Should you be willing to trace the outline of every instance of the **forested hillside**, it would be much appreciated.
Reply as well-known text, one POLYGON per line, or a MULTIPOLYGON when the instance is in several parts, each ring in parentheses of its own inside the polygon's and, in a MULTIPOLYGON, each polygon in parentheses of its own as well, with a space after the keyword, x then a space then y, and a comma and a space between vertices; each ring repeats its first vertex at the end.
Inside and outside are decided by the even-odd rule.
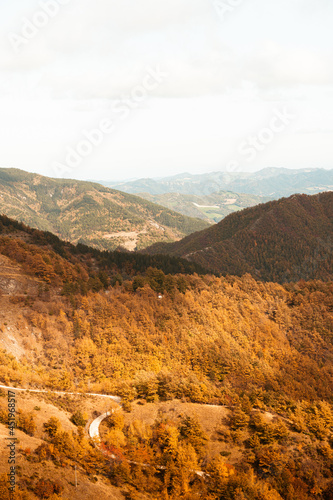
POLYGON ((88 244, 102 250, 113 250, 120 246, 130 250, 140 249, 159 241, 175 241, 186 235, 209 226, 207 222, 184 216, 171 210, 138 197, 117 191, 91 182, 49 178, 15 169, 2 169, 0 171, 0 212, 38 229, 51 232, 66 240, 76 243, 88 244))
POLYGON ((241 276, 246 272, 261 280, 279 282, 296 281, 300 279, 332 279, 333 273, 332 247, 333 229, 333 191, 312 196, 296 195, 256 206, 228 216, 218 224, 200 232, 193 234, 174 244, 157 244, 145 250, 150 254, 166 254, 184 257, 188 260, 203 265, 216 272, 241 276))
POLYGON ((183 273, 205 272, 202 267, 177 257, 161 256, 149 256, 136 253, 102 251, 80 244, 76 246, 61 240, 51 233, 36 230, 5 216, 0 216, 0 252, 21 265, 23 271, 29 275, 35 275, 47 283, 63 287, 63 293, 86 292, 91 289, 97 291, 117 282, 122 283, 124 279, 132 278, 138 274, 145 274, 149 268, 153 267, 170 274, 183 273))
MULTIPOLYGON (((45 498, 43 491, 51 491, 50 498, 67 498, 61 494, 70 488, 63 476, 50 472, 59 465, 72 478, 74 465, 78 466, 83 481, 89 477, 98 487, 115 486, 121 498, 142 499, 162 498, 175 500, 201 497, 206 499, 293 500, 332 499, 333 443, 332 433, 333 347, 333 283, 316 280, 285 285, 259 282, 249 275, 222 278, 206 274, 186 274, 167 270, 169 265, 183 265, 176 259, 155 260, 165 269, 148 266, 150 256, 139 256, 137 263, 132 255, 113 269, 112 255, 65 244, 52 235, 29 229, 3 217, 0 240, 1 275, 0 280, 0 338, 1 344, 0 380, 3 384, 72 392, 85 391, 122 396, 124 411, 117 412, 103 432, 104 453, 94 449, 82 429, 86 418, 79 411, 83 405, 49 395, 47 401, 66 409, 77 427, 77 432, 63 418, 67 431, 46 412, 39 414, 41 404, 31 403, 29 412, 22 406, 19 423, 22 433, 44 435, 43 440, 32 442, 20 451, 23 475, 18 476, 19 487, 26 492, 26 499, 45 498), (204 405, 216 405, 215 425, 208 428, 205 416, 214 407, 204 405), (34 465, 37 475, 28 477, 24 472, 29 461, 34 465), (37 432, 33 425, 38 416, 37 432)), ((6 422, 5 413, 0 409, 0 421, 6 422)), ((5 484, 0 477, 0 489, 5 484)))

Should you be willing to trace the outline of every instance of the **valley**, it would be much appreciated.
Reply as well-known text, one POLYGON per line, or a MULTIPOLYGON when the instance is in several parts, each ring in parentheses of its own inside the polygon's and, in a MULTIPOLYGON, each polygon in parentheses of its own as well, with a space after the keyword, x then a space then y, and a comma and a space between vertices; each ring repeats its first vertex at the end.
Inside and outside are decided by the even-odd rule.
POLYGON ((0 96, 0 500, 333 500, 333 142, 332 1, 219 0, 120 1, 21 0, 1 3, 0 96))
POLYGON ((181 213, 188 216, 202 219, 212 224, 218 222, 231 213, 262 203, 268 202, 270 198, 260 196, 243 194, 226 191, 223 191, 204 196, 190 194, 172 193, 167 193, 158 195, 146 193, 138 193, 138 196, 181 213))
POLYGON ((0 100, 0 500, 333 500, 333 142, 332 1, 219 0, 121 1, 21 0, 1 3, 0 100))

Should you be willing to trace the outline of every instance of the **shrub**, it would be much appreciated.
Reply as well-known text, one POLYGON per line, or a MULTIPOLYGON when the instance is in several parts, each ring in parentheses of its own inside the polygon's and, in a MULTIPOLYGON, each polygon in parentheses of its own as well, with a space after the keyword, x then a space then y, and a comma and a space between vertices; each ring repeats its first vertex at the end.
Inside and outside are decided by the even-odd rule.
POLYGON ((36 428, 36 424, 35 423, 33 414, 24 412, 20 410, 18 412, 17 424, 17 428, 21 430, 27 434, 31 436, 33 436, 35 432, 36 428))
POLYGON ((85 427, 87 420, 86 420, 81 412, 82 411, 78 411, 72 415, 71 419, 70 419, 73 424, 79 427, 85 427))
POLYGON ((45 431, 49 436, 51 438, 55 437, 55 435, 59 432, 61 428, 61 424, 59 420, 55 417, 51 417, 48 421, 43 424, 43 426, 45 431))
POLYGON ((62 492, 63 488, 60 484, 49 480, 40 479, 36 484, 33 491, 38 497, 43 499, 45 498, 49 498, 54 494, 59 494, 62 492))
POLYGON ((230 426, 232 430, 242 429, 246 427, 249 424, 250 418, 245 412, 240 409, 236 409, 232 414, 230 418, 230 426))
POLYGON ((181 436, 187 440, 193 447, 198 455, 201 456, 205 453, 205 448, 208 442, 208 438, 197 419, 187 416, 183 420, 180 428, 180 432, 181 436))
POLYGON ((123 414, 119 411, 115 411, 108 417, 107 421, 107 425, 111 428, 113 428, 121 430, 124 428, 124 418, 123 414))

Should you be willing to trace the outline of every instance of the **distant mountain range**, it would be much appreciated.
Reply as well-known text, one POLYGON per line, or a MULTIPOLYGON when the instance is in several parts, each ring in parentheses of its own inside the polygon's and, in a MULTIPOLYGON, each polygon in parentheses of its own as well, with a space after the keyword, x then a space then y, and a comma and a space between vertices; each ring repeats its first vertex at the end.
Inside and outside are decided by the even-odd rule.
POLYGON ((80 242, 101 249, 112 250, 120 246, 130 250, 141 249, 156 242, 165 241, 175 241, 195 231, 208 227, 210 223, 197 219, 189 218, 164 207, 152 203, 139 197, 117 191, 95 183, 75 180, 53 179, 15 169, 1 168, 0 173, 0 213, 16 219, 38 229, 51 232, 62 238, 74 243, 80 242))
POLYGON ((139 193, 138 196, 181 213, 188 216, 202 219, 215 224, 229 214, 270 200, 270 197, 265 197, 231 192, 229 191, 223 191, 201 196, 191 194, 169 193, 158 195, 152 195, 148 193, 139 193))
POLYGON ((218 172, 196 175, 186 173, 159 179, 140 179, 128 182, 114 183, 101 181, 102 184, 129 193, 148 193, 152 195, 159 195, 167 193, 177 193, 202 196, 223 191, 228 191, 268 197, 276 199, 298 193, 312 194, 333 189, 333 170, 315 169, 305 169, 295 170, 283 168, 266 168, 260 171, 252 173, 246 172, 218 172))
POLYGON ((171 244, 157 244, 145 250, 151 254, 165 254, 182 257, 217 272, 224 274, 242 275, 247 272, 259 279, 278 282, 295 281, 302 279, 321 279, 325 280, 333 278, 333 260, 332 255, 333 233, 333 191, 310 196, 306 195, 296 195, 256 206, 230 215, 214 226, 191 235, 178 242, 171 244))

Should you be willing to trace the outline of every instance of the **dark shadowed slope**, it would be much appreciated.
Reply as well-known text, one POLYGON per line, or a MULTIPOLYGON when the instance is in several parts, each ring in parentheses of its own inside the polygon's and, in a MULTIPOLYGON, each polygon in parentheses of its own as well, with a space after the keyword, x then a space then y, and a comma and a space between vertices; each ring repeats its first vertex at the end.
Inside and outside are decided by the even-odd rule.
POLYGON ((312 196, 304 195, 296 195, 256 206, 228 216, 218 224, 206 230, 193 234, 174 244, 158 244, 146 249, 150 254, 163 253, 182 257, 224 274, 241 275, 248 272, 260 279, 281 282, 302 279, 332 279, 333 273, 332 263, 333 193, 329 192, 312 196))

